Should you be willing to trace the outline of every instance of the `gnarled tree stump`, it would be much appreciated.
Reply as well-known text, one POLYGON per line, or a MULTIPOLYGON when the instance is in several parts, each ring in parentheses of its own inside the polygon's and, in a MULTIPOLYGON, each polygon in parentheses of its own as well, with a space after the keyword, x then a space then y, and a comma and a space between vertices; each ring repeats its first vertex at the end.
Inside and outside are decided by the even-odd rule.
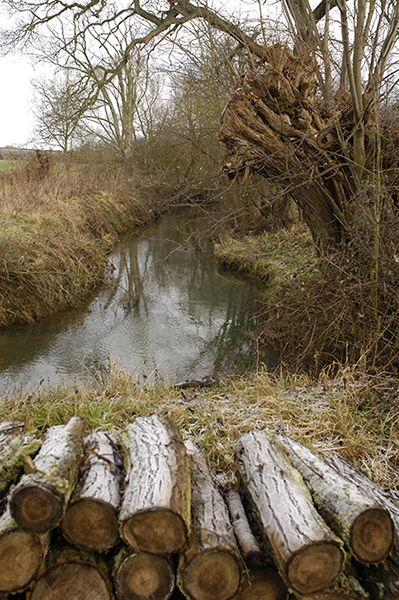
POLYGON ((179 585, 184 595, 192 600, 227 600, 237 592, 240 581, 239 551, 229 519, 227 508, 221 495, 214 484, 205 459, 197 447, 191 442, 185 442, 190 459, 191 467, 192 495, 192 527, 188 545, 181 557, 179 569, 180 574, 179 585))
POLYGON ((235 452, 241 484, 258 517, 259 525, 265 539, 270 541, 277 565, 288 586, 298 593, 310 595, 329 587, 334 583, 342 571, 345 557, 342 547, 342 542, 332 533, 316 510, 311 501, 309 493, 298 472, 290 464, 281 447, 272 436, 263 431, 255 431, 242 437, 235 452))
POLYGON ((118 510, 121 496, 120 486, 122 477, 121 463, 117 453, 115 437, 104 432, 97 432, 87 437, 85 441, 85 452, 84 463, 81 469, 82 477, 77 490, 72 499, 63 518, 62 527, 64 535, 68 541, 83 549, 92 550, 103 552, 114 546, 119 538, 118 510))
POLYGON ((77 481, 80 462, 83 455, 85 420, 74 416, 66 426, 53 426, 46 433, 45 440, 39 453, 33 461, 33 472, 23 476, 10 495, 10 505, 11 513, 20 527, 25 530, 37 532, 44 532, 56 526, 62 517, 74 487, 77 481))
POLYGON ((295 441, 283 436, 278 437, 288 454, 292 464, 302 475, 312 495, 313 501, 327 523, 340 538, 345 542, 355 558, 366 565, 382 562, 388 555, 392 547, 394 539, 394 524, 388 511, 374 498, 363 490, 350 478, 342 476, 334 469, 308 449, 295 441))
POLYGON ((162 554, 170 554, 183 549, 186 545, 188 526, 190 519, 190 477, 189 464, 185 448, 177 429, 171 422, 157 415, 146 417, 140 417, 128 426, 121 439, 129 462, 127 470, 125 491, 120 512, 120 530, 122 539, 136 552, 148 552, 162 554))

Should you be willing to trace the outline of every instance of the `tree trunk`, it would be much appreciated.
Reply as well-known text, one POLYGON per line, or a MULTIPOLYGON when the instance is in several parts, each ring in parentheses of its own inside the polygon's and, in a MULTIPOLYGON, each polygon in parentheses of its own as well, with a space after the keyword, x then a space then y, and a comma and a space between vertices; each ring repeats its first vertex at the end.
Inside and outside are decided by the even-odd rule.
POLYGON ((119 600, 167 600, 172 594, 175 584, 175 575, 172 566, 167 558, 160 555, 144 553, 132 553, 122 555, 117 561, 117 569, 114 577, 116 592, 119 600))
POLYGON ((122 476, 121 466, 116 449, 116 439, 111 435, 104 432, 97 432, 87 437, 85 441, 85 455, 82 470, 82 478, 62 521, 62 527, 64 535, 69 542, 83 549, 92 550, 103 552, 114 546, 119 538, 118 510, 121 496, 120 487, 122 476))
POLYGON ((192 517, 192 527, 188 545, 181 557, 179 568, 179 585, 183 594, 192 600, 227 600, 237 592, 240 582, 239 553, 232 527, 229 520, 228 510, 220 493, 215 486, 205 459, 197 447, 192 442, 186 441, 186 446, 191 462, 192 499, 191 503, 192 517))
MULTIPOLYGON (((300 208, 313 236, 316 247, 322 252, 336 248, 348 241, 348 233, 351 227, 351 202, 355 189, 355 183, 349 168, 350 161, 345 161, 337 132, 340 128, 346 132, 348 128, 348 113, 340 113, 336 107, 331 115, 322 115, 316 99, 317 85, 313 61, 305 56, 294 57, 290 50, 277 44, 268 50, 270 66, 266 66, 262 72, 246 72, 224 110, 219 138, 224 143, 226 150, 223 169, 230 177, 246 182, 250 172, 257 172, 263 175, 267 180, 286 188, 300 208), (341 122, 336 129, 335 125, 340 118, 341 122)), ((347 153, 351 152, 349 143, 347 153)))
POLYGON ((256 511, 263 536, 271 544, 277 565, 288 586, 298 593, 310 595, 331 586, 343 570, 344 554, 341 543, 329 529, 312 504, 308 491, 299 474, 290 464, 281 447, 272 436, 263 431, 255 431, 242 437, 235 452, 241 483, 250 502, 256 511))
POLYGON ((261 569, 251 569, 244 572, 240 589, 233 600, 286 600, 288 597, 288 590, 282 579, 276 569, 267 568, 261 569))
POLYGON ((78 477, 79 466, 83 453, 83 440, 86 423, 83 418, 73 417, 66 426, 55 426, 48 429, 41 450, 33 462, 33 473, 25 474, 11 494, 10 499, 11 513, 20 527, 25 530, 37 532, 43 532, 51 529, 56 526, 62 517, 78 477))
POLYGON ((22 456, 33 456, 39 449, 42 443, 28 432, 25 431, 25 422, 17 422, 5 421, 0 424, 0 498, 5 495, 10 485, 15 479, 22 466, 22 456))
POLYGON ((122 436, 122 440, 129 463, 126 479, 127 481, 120 514, 120 529, 122 538, 134 551, 168 554, 181 550, 186 546, 190 511, 190 480, 189 465, 184 445, 176 428, 172 423, 156 415, 148 417, 138 417, 134 423, 129 425, 122 436))
POLYGON ((311 493, 315 505, 327 523, 344 542, 357 560, 367 565, 380 563, 388 556, 394 541, 394 525, 388 511, 376 501, 375 497, 365 493, 353 480, 341 476, 324 461, 302 445, 283 436, 278 437, 288 454, 292 464, 302 475, 311 493))
POLYGON ((250 569, 260 569, 266 566, 267 561, 265 554, 261 549, 251 529, 240 495, 237 489, 230 489, 227 493, 226 497, 232 524, 236 538, 238 542, 241 553, 246 565, 250 569))
POLYGON ((17 525, 10 512, 9 504, 0 518, 0 599, 2 594, 15 593, 24 590, 36 576, 39 570, 42 565, 48 549, 49 539, 49 534, 40 535, 30 532, 23 532, 17 525))

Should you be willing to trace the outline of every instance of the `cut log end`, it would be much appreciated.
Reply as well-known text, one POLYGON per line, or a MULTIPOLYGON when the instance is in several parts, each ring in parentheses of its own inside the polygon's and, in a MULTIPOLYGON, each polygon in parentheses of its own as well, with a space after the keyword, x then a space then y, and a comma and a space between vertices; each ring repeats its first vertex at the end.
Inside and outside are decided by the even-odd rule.
POLYGON ((219 550, 215 551, 210 550, 206 552, 196 555, 186 567, 182 576, 182 590, 184 594, 189 596, 193 600, 226 600, 232 597, 237 591, 240 581, 240 571, 237 563, 234 557, 230 554, 219 550))
POLYGON ((394 539, 394 527, 391 518, 387 512, 378 508, 374 509, 372 508, 362 513, 356 520, 351 528, 350 541, 350 546, 355 556, 360 562, 366 563, 378 563, 385 559, 391 550, 394 539))
POLYGON ((119 536, 119 526, 116 511, 109 504, 89 499, 83 499, 70 506, 65 515, 62 524, 62 529, 67 540, 73 544, 83 549, 103 552, 113 547, 117 541, 119 536))
POLYGON ((167 509, 154 509, 136 513, 123 524, 121 530, 121 534, 125 542, 136 551, 147 552, 158 554, 168 554, 177 552, 181 550, 185 547, 187 540, 187 529, 185 524, 180 516, 167 509))
POLYGON ((287 588, 277 571, 267 568, 249 571, 247 576, 244 577, 238 596, 239 600, 285 600, 289 594, 287 588))
POLYGON ((173 591, 175 583, 175 577, 169 562, 162 556, 143 553, 136 553, 126 557, 119 568, 115 580, 117 595, 120 600, 167 600, 171 595, 173 591))
POLYGON ((13 530, 0 537, 0 593, 12 593, 24 589, 35 576, 40 567, 43 555, 41 543, 34 534, 18 530, 13 530))
POLYGON ((321 543, 304 547, 295 554, 288 567, 287 577, 293 589, 301 594, 311 594, 322 590, 332 585, 342 571, 343 563, 343 554, 341 549, 338 544, 328 543, 321 543))
POLYGON ((107 584, 98 570, 94 567, 90 565, 82 563, 65 563, 54 567, 48 570, 38 581, 31 595, 31 600, 74 600, 111 600, 112 597, 107 584))
POLYGON ((63 507, 62 499, 52 489, 32 484, 18 488, 12 497, 12 502, 11 507, 13 516, 17 523, 22 529, 35 532, 44 532, 54 527, 62 517, 63 507))

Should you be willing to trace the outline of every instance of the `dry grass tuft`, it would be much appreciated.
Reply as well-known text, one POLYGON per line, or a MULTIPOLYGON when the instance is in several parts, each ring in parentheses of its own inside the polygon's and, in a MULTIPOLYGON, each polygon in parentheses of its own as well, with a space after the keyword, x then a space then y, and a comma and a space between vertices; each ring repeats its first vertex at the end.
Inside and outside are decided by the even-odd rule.
POLYGON ((221 483, 234 478, 234 448, 241 436, 252 429, 269 428, 276 432, 282 432, 307 445, 326 453, 337 453, 368 474, 375 482, 388 489, 399 485, 399 461, 396 450, 399 443, 399 380, 384 380, 367 376, 358 376, 348 369, 341 369, 339 376, 331 379, 325 374, 316 382, 304 376, 284 376, 261 371, 249 377, 227 378, 213 388, 184 390, 160 386, 144 388, 137 385, 135 378, 113 363, 109 375, 98 376, 94 384, 83 384, 78 388, 71 386, 56 387, 28 395, 21 393, 1 399, 3 419, 32 419, 32 425, 40 430, 54 424, 64 423, 75 414, 86 418, 90 429, 120 430, 137 416, 162 413, 175 421, 184 435, 198 443, 210 461, 221 483))

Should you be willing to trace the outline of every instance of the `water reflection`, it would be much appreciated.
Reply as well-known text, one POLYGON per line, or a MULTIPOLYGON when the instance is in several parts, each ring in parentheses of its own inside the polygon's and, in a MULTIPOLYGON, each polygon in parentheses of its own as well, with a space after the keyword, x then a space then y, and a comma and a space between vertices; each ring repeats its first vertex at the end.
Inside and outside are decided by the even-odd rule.
POLYGON ((51 384, 109 367, 110 358, 142 378, 159 376, 171 382, 202 377, 211 373, 236 369, 238 364, 252 353, 251 340, 245 333, 255 327, 251 317, 255 291, 248 284, 220 272, 216 268, 210 242, 205 242, 200 251, 190 233, 193 226, 177 216, 166 216, 145 230, 140 237, 124 241, 110 258, 113 268, 110 286, 100 291, 84 310, 69 311, 39 324, 5 331, 0 334, 0 385, 2 389, 11 389, 21 385, 28 389, 39 380, 51 384))

